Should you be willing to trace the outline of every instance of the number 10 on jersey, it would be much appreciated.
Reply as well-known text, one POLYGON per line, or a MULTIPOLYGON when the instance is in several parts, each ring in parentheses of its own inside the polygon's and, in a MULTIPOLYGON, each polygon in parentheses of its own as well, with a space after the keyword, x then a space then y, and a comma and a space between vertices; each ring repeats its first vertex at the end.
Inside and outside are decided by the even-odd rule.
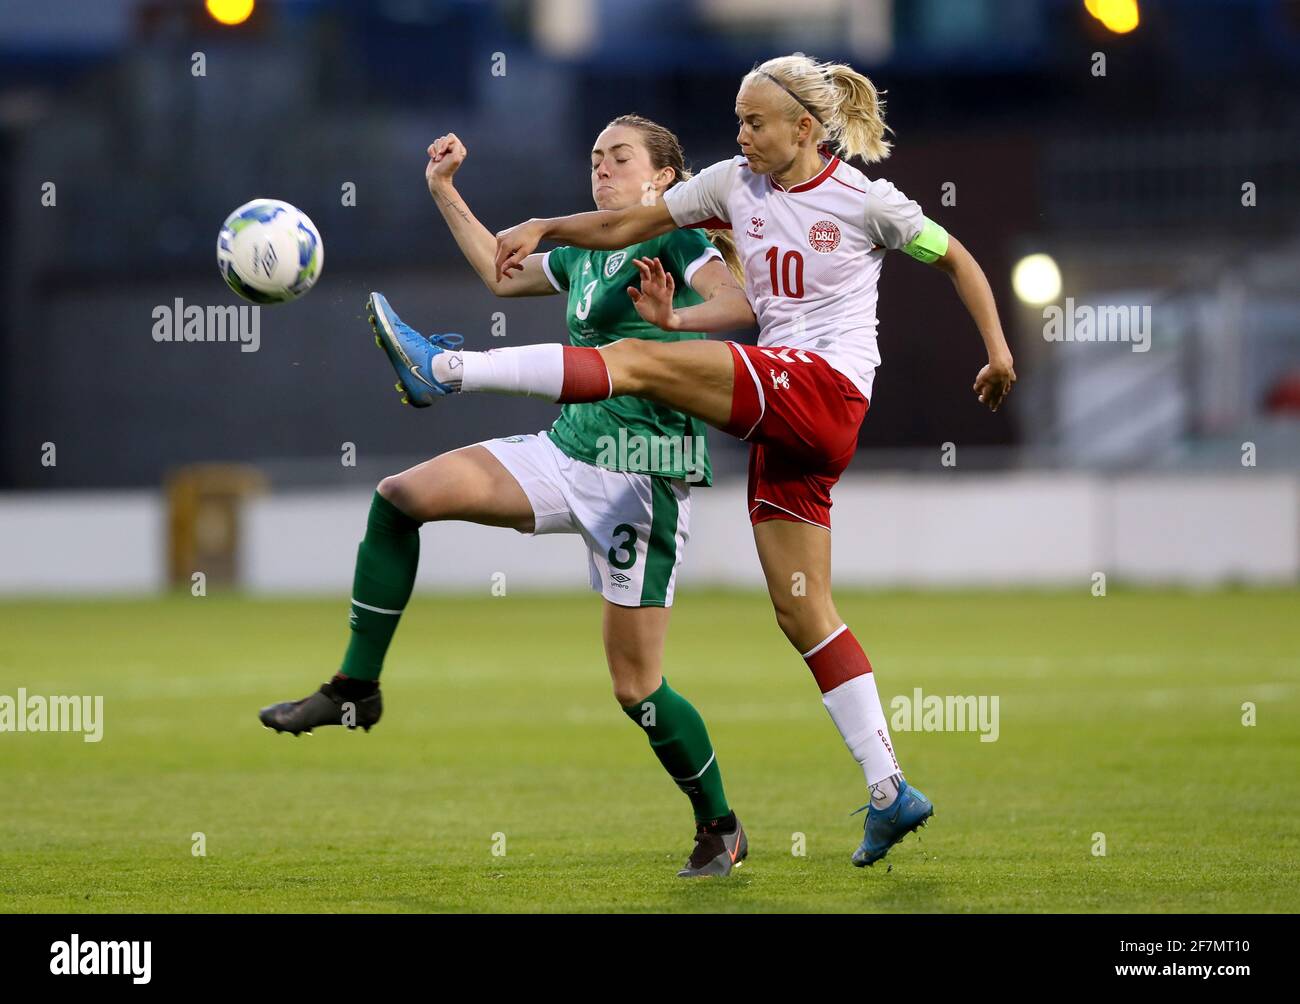
POLYGON ((770 269, 770 278, 773 295, 795 298, 802 298, 804 294, 803 273, 803 256, 798 250, 789 250, 782 255, 777 247, 773 246, 764 254, 770 269), (778 276, 778 258, 780 263, 778 276))

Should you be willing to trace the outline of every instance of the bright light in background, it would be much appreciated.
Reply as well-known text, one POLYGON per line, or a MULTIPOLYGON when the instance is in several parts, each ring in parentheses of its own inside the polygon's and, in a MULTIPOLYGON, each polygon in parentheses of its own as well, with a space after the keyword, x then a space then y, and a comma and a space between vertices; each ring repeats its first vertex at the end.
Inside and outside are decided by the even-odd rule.
POLYGON ((1062 283, 1061 274, 1055 260, 1046 254, 1039 253, 1029 255, 1023 258, 1014 266, 1012 274, 1012 283, 1015 294, 1021 301, 1031 305, 1037 306, 1049 303, 1057 299, 1061 291, 1062 283))
POLYGON ((1085 9, 1109 30, 1115 33, 1122 34, 1133 31, 1139 24, 1139 12, 1137 0, 1085 0, 1085 9))
POLYGON ((532 7, 534 33, 539 46, 546 54, 561 58, 569 58, 589 52, 595 43, 599 26, 599 13, 595 0, 536 0, 532 7))
POLYGON ((205 5, 208 12, 215 20, 224 25, 239 25, 248 19, 254 10, 254 0, 205 0, 205 5))

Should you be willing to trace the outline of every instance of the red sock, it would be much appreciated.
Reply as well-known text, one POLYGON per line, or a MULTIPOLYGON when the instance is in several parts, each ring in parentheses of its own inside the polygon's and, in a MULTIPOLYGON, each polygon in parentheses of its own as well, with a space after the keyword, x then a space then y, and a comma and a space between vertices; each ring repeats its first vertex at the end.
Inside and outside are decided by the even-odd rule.
POLYGON ((872 668, 864 651, 852 632, 844 625, 808 653, 804 657, 822 693, 825 694, 853 678, 872 672, 872 668))
POLYGON ((557 401, 561 403, 585 403, 608 399, 612 394, 612 382, 604 359, 597 348, 565 346, 563 350, 563 377, 561 391, 557 401))

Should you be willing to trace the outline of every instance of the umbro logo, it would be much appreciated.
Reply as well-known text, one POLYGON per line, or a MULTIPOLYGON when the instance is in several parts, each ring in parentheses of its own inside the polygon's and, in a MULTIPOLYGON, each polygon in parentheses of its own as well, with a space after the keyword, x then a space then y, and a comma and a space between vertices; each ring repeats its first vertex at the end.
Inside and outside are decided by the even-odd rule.
POLYGON ((623 584, 627 583, 631 581, 630 577, 620 572, 613 572, 610 576, 611 580, 618 583, 623 584))
POLYGON ((269 241, 263 249, 254 252, 254 265, 255 271, 261 271, 270 279, 279 260, 273 246, 269 241))

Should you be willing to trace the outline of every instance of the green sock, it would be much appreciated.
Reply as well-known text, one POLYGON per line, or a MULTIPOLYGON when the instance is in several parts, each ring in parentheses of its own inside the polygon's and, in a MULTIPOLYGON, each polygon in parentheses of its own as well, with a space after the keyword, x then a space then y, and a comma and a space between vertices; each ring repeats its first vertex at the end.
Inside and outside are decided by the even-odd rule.
POLYGON ((671 689, 665 677, 660 687, 645 699, 623 709, 626 715, 645 731, 651 746, 664 768, 690 800, 697 821, 704 822, 727 816, 730 811, 725 796, 720 769, 703 720, 691 703, 671 689))
POLYGON ((359 546, 353 585, 350 619, 351 637, 340 672, 353 679, 378 680, 384 658, 404 608, 412 592, 419 560, 419 522, 407 516, 376 491, 372 499, 365 536, 359 546))

